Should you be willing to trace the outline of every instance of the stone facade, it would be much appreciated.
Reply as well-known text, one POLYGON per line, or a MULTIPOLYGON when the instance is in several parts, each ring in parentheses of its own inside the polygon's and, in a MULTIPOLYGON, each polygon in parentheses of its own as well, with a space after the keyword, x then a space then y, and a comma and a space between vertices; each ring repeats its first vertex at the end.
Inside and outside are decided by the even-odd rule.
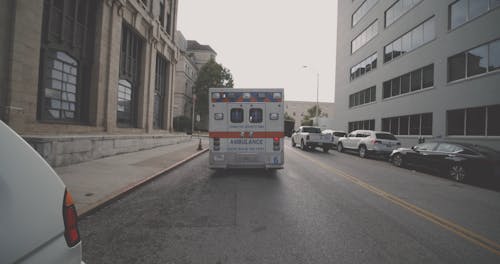
POLYGON ((175 41, 177 13, 177 0, 95 0, 79 1, 92 7, 87 16, 80 17, 83 9, 69 5, 69 1, 53 1, 8 0, 0 2, 0 57, 5 58, 0 61, 0 118, 17 132, 25 137, 54 165, 63 165, 109 155, 137 150, 143 147, 121 146, 124 135, 136 146, 154 147, 149 142, 165 144, 155 139, 176 140, 170 132, 172 128, 175 74, 179 51, 175 41), (42 71, 50 72, 47 68, 47 48, 62 47, 60 51, 70 54, 76 47, 85 45, 86 49, 76 66, 77 99, 70 98, 66 90, 60 89, 59 101, 47 101, 47 78, 56 78, 42 71), (137 71, 136 83, 130 101, 132 106, 130 126, 124 127, 117 123, 117 111, 120 111, 119 92, 119 81, 123 75, 123 42, 125 29, 137 36, 139 45, 137 59, 133 65, 137 71), (80 29, 81 24, 85 24, 87 32, 94 34, 73 41, 71 45, 65 45, 64 39, 47 44, 52 36, 47 33, 55 27, 61 27, 60 35, 69 34, 78 35, 79 31, 72 33, 71 29, 80 29), (66 117, 73 117, 77 112, 80 117, 69 120, 58 119, 45 109, 47 102, 53 106, 59 107, 60 113, 68 113, 66 117), (67 12, 68 8, 76 8, 72 19, 59 24, 53 22, 57 12, 67 12), (164 58, 165 66, 159 71, 157 65, 158 57, 164 58), (74 101, 62 106, 63 99, 74 101), (161 74, 163 82, 158 81, 161 74), (145 138, 152 139, 146 143, 145 138), (108 148, 112 143, 114 148, 108 148))

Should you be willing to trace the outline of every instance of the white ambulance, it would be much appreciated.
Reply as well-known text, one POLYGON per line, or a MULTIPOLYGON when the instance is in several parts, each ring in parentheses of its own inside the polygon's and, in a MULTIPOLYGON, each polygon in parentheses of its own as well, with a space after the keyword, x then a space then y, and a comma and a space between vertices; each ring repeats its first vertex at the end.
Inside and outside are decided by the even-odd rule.
POLYGON ((214 169, 237 168, 255 168, 278 169, 283 168, 284 160, 284 89, 246 89, 224 88, 209 88, 209 136, 210 140, 209 167, 214 169))

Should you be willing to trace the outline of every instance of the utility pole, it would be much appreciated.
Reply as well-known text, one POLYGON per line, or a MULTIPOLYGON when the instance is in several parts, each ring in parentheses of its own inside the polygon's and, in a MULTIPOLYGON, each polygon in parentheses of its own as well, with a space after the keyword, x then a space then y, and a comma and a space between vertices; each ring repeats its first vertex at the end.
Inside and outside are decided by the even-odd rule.
POLYGON ((191 122, 192 120, 191 129, 191 135, 193 135, 194 131, 195 114, 195 107, 196 101, 197 97, 196 99, 196 95, 193 91, 192 100, 192 118, 191 122))

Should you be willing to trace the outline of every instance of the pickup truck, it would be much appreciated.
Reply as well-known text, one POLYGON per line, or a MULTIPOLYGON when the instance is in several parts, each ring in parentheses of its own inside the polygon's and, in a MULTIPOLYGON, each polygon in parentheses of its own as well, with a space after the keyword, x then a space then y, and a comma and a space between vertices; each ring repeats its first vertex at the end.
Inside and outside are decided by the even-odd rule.
POLYGON ((302 126, 297 130, 293 132, 291 139, 293 148, 294 146, 299 145, 301 149, 305 151, 314 149, 317 147, 321 147, 325 153, 329 151, 333 146, 331 134, 324 134, 319 127, 307 126, 302 126))

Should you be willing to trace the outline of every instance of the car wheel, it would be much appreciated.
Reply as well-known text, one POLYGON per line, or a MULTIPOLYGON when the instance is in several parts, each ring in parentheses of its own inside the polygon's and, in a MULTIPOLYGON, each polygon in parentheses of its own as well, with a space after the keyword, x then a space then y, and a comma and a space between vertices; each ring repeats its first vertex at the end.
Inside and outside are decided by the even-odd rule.
POLYGON ((323 147, 323 151, 324 153, 328 153, 329 149, 328 147, 323 147))
POLYGON ((394 165, 398 167, 404 167, 404 160, 402 155, 398 153, 399 154, 395 154, 392 158, 392 161, 393 165, 394 165))
POLYGON ((343 152, 344 150, 342 143, 338 143, 337 147, 337 151, 339 152, 343 152))
POLYGON ((359 150, 359 156, 362 158, 366 158, 367 156, 367 150, 365 146, 360 146, 358 152, 359 150))
POLYGON ((292 137, 292 147, 295 147, 296 145, 295 141, 294 141, 292 137))
POLYGON ((448 177, 458 182, 464 182, 466 178, 466 170, 464 166, 461 164, 457 163, 451 165, 448 170, 448 177))
POLYGON ((301 141, 300 147, 303 151, 307 151, 307 146, 305 144, 303 138, 301 141))

